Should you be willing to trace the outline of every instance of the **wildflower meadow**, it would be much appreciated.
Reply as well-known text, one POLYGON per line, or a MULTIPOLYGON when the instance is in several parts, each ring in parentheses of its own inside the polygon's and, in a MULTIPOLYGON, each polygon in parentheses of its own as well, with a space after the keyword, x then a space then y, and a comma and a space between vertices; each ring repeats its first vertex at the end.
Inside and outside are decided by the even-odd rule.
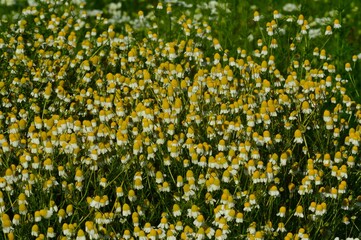
POLYGON ((0 0, 0 195, 1 239, 216 239, 360 239, 361 237, 361 48, 360 2, 355 0, 282 1, 192 0, 136 1, 32 0, 0 0))

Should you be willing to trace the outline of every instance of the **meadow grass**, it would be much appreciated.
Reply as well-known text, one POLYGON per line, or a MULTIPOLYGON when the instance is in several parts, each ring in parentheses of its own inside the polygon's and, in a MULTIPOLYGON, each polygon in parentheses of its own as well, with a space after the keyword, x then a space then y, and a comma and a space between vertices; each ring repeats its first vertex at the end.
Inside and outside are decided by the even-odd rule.
POLYGON ((361 237, 361 168, 359 147, 361 140, 360 22, 355 21, 360 2, 301 1, 297 4, 280 1, 259 1, 253 5, 246 1, 122 1, 117 4, 107 1, 93 2, 44 0, 35 2, 20 1, 1 10, 3 14, 0 27, 0 98, 0 209, 2 238, 9 239, 314 239, 356 239, 361 237))

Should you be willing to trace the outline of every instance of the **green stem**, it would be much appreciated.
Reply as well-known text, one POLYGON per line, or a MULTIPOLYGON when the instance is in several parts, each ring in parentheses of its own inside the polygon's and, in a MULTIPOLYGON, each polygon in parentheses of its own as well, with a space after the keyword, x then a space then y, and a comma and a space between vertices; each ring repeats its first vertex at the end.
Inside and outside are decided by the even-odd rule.
POLYGON ((266 42, 266 39, 264 35, 261 27, 259 23, 259 22, 258 20, 257 24, 262 36, 263 42, 267 43, 266 42))
POLYGON ((360 97, 359 92, 358 92, 356 84, 353 77, 352 76, 350 72, 348 73, 349 75, 349 77, 352 84, 355 90, 357 97, 360 97))

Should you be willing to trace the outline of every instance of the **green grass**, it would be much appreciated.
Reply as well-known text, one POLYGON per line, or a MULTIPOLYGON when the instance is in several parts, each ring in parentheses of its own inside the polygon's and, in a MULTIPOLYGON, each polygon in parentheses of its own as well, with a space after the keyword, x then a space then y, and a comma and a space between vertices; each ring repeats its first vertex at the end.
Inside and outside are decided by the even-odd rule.
POLYGON ((143 236, 153 239, 217 238, 242 239, 343 239, 361 237, 360 145, 361 140, 360 63, 360 24, 357 20, 357 11, 361 6, 357 1, 300 1, 301 8, 292 12, 283 9, 287 1, 257 1, 256 5, 247 1, 189 1, 174 3, 169 14, 166 3, 158 10, 156 1, 121 1, 120 9, 111 11, 109 1, 89 1, 82 10, 79 4, 50 1, 43 1, 25 11, 38 10, 28 14, 17 15, 28 4, 24 1, 0 10, 3 16, 0 28, 1 48, 0 79, 0 208, 2 239, 51 239, 126 238, 143 236), (296 22, 302 13, 311 29, 320 29, 320 35, 314 38, 302 33, 302 26, 296 22), (101 16, 83 15, 85 9, 89 14, 95 9, 104 11, 101 16), (326 51, 325 59, 314 54, 315 48, 326 51), (266 30, 269 24, 277 24, 271 37, 266 30), (274 20, 273 10, 278 10, 283 16, 274 20), (332 27, 332 35, 324 35, 327 25, 332 27), (336 18, 341 22, 341 29, 333 28, 336 18), (261 16, 260 21, 253 21, 256 10, 261 16), (301 206, 304 217, 298 217, 296 212, 301 206), (279 215, 280 207, 287 208, 283 216, 279 215), (335 66, 335 73, 324 67, 335 66), (317 22, 322 18, 327 22, 323 25, 317 22), (346 63, 350 63, 351 71, 345 69, 346 63), (270 47, 276 40, 278 47, 270 47), (308 61, 311 69, 303 66, 308 61), (178 207, 181 214, 173 212, 178 207), (268 52, 257 55, 267 48, 268 52))

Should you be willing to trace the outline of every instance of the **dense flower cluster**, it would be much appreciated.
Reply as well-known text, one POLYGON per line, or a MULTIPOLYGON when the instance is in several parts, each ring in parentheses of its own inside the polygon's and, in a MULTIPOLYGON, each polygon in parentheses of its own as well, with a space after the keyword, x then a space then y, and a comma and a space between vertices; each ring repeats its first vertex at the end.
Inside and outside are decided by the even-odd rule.
MULTIPOLYGON (((107 237, 117 239, 222 239, 239 237, 258 240, 272 237, 288 239, 309 239, 313 236, 334 236, 338 229, 351 228, 355 234, 360 233, 360 181, 361 105, 347 95, 347 88, 357 56, 345 64, 345 69, 338 69, 324 47, 315 47, 311 54, 300 55, 299 50, 309 43, 309 24, 303 15, 283 17, 277 10, 265 25, 263 38, 256 41, 256 48, 252 53, 240 48, 235 51, 224 49, 207 22, 173 14, 172 5, 159 3, 152 11, 169 16, 172 31, 177 32, 177 38, 166 40, 158 30, 156 21, 139 11, 135 28, 131 23, 118 26, 108 22, 100 12, 93 16, 79 6, 67 1, 43 1, 24 10, 19 20, 9 25, 8 32, 1 34, 0 43, 1 64, 0 97, 0 159, 0 213, 3 233, 10 239, 18 238, 24 234, 39 239, 103 239, 107 237), (278 45, 278 40, 296 27, 297 33, 287 47, 278 45), (289 55, 283 55, 286 48, 289 55)), ((324 38, 331 38, 342 26, 337 18, 324 28, 324 38)), ((262 26, 264 19, 260 12, 255 12, 253 20, 262 26)))

